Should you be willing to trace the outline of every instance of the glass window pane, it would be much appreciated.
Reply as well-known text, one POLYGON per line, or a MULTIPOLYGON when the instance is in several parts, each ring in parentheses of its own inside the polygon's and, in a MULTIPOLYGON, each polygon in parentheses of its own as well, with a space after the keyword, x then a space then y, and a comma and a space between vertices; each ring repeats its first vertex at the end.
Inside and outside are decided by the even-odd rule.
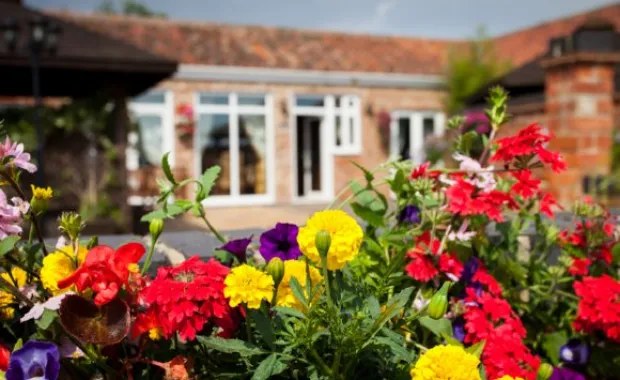
POLYGON ((204 94, 200 94, 199 98, 199 102, 200 104, 211 105, 228 105, 229 101, 229 97, 228 94, 227 94, 202 93, 204 94))
POLYGON ((410 118, 406 117, 407 118, 398 118, 398 154, 402 160, 406 160, 411 158, 410 137, 410 118))
POLYGON ((156 166, 160 164, 163 153, 162 149, 163 133, 162 129, 163 123, 162 117, 158 115, 141 114, 137 116, 136 120, 138 124, 139 140, 138 146, 139 148, 139 167, 152 166, 156 166))
POLYGON ((296 97, 296 105, 299 106, 307 106, 320 107, 324 106, 324 96, 322 95, 302 95, 296 97))
POLYGON ((266 123, 264 115, 239 115, 239 175, 240 194, 265 194, 267 191, 267 173, 266 150, 266 123))
POLYGON ((432 137, 434 134, 435 125, 433 117, 424 117, 423 120, 423 133, 424 139, 425 141, 428 137, 432 137))
POLYGON ((265 104, 265 96, 262 94, 242 94, 238 95, 238 105, 259 106, 264 106, 265 104))
POLYGON ((353 146, 355 145, 355 140, 356 136, 355 129, 355 119, 354 117, 350 117, 348 118, 349 136, 349 144, 353 146))
POLYGON ((336 116, 335 123, 335 143, 336 147, 340 147, 342 144, 342 116, 336 116))
POLYGON ((138 103, 145 104, 143 103, 154 104, 164 104, 165 102, 165 94, 161 92, 149 92, 147 93, 137 97, 132 100, 132 103, 138 103))
POLYGON ((201 114, 198 120, 198 143, 201 166, 201 172, 212 166, 218 165, 222 168, 221 173, 211 193, 215 195, 230 195, 231 191, 230 162, 230 137, 229 116, 226 114, 201 114))

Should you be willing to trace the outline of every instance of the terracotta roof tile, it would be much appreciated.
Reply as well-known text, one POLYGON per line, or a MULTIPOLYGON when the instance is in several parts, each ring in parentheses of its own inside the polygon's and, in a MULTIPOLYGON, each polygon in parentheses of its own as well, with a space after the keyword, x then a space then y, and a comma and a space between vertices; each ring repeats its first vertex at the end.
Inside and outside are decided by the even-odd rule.
POLYGON ((568 35, 585 22, 586 20, 594 18, 602 18, 607 20, 614 24, 620 30, 620 2, 615 4, 564 18, 554 20, 529 28, 524 29, 498 37, 494 39, 498 55, 512 61, 514 67, 518 67, 542 55, 547 51, 550 38, 568 35))
POLYGON ((113 16, 50 11, 53 15, 91 30, 126 41, 159 55, 185 63, 196 64, 301 69, 419 74, 441 74, 445 66, 450 46, 458 44, 463 41, 337 33, 333 32, 309 31, 257 26, 239 26, 184 22, 123 16, 113 16))

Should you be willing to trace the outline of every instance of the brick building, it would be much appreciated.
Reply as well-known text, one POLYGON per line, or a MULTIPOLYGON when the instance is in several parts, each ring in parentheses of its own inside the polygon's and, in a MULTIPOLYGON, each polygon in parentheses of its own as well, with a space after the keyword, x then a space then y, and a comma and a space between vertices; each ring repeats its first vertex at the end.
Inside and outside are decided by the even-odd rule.
MULTIPOLYGON (((140 126, 140 138, 131 135, 127 161, 134 195, 129 198, 132 204, 146 203, 154 187, 153 173, 163 153, 169 151, 175 171, 194 175, 211 165, 222 166, 222 175, 209 201, 209 205, 222 206, 327 203, 359 173, 351 161, 373 169, 391 157, 409 157, 417 164, 423 161, 425 144, 431 139, 444 137, 443 97, 445 93, 442 76, 450 49, 467 41, 374 36, 269 28, 192 23, 121 16, 108 16, 53 12, 48 14, 92 31, 116 38, 163 57, 180 62, 176 73, 129 104, 140 126), (191 104, 195 113, 195 129, 180 135, 177 106, 191 104)), ((572 169, 562 176, 547 176, 549 186, 564 202, 582 194, 584 176, 609 174, 612 131, 617 121, 616 70, 618 46, 613 44, 602 49, 560 43, 559 54, 548 54, 551 41, 573 41, 579 30, 587 34, 592 30, 615 33, 620 24, 620 3, 587 13, 550 22, 495 38, 499 55, 512 61, 515 70, 499 80, 514 96, 512 103, 513 125, 521 127, 532 121, 540 122, 558 136, 553 147, 563 152, 572 169), (583 28, 592 18, 605 18, 610 24, 604 28, 583 28)))

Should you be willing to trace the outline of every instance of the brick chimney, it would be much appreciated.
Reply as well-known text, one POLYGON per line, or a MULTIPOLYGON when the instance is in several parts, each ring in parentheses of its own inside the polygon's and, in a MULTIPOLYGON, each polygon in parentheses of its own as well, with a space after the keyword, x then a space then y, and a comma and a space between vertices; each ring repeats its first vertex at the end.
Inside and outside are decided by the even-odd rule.
POLYGON ((545 71, 545 107, 548 129, 556 136, 548 148, 561 152, 569 167, 564 173, 548 173, 549 191, 555 195, 560 203, 566 206, 586 192, 591 192, 597 184, 610 173, 612 137, 614 122, 615 67, 620 61, 619 37, 613 25, 603 20, 589 20, 571 35, 551 40, 548 53, 541 63, 545 71))

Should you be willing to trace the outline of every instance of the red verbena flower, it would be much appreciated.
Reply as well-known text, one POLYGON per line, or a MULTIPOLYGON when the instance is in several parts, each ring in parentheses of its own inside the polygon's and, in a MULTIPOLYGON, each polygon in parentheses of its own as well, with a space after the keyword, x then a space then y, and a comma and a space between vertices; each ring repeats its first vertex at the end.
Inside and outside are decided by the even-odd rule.
POLYGON ((412 250, 408 255, 412 260, 406 267, 405 269, 409 276, 418 281, 423 282, 427 282, 434 278, 439 272, 435 267, 432 260, 430 256, 419 253, 412 250))
POLYGON ((601 331, 610 339, 620 343, 620 282, 607 275, 599 277, 586 277, 574 283, 575 294, 580 298, 577 311, 577 316, 573 323, 574 330, 589 333, 596 331, 601 331))
POLYGON ((541 133, 541 127, 536 124, 532 124, 517 133, 517 135, 503 138, 497 141, 498 148, 494 155, 490 158, 490 162, 497 161, 503 161, 508 163, 512 162, 515 158, 526 156, 538 156, 540 161, 551 166, 554 171, 558 172, 566 169, 566 164, 558 153, 551 152, 545 148, 544 144, 551 140, 551 136, 541 133))
POLYGON ((427 170, 430 166, 430 162, 427 161, 417 167, 413 169, 410 175, 410 179, 414 180, 425 176, 427 170))
POLYGON ((439 256, 439 266, 440 270, 448 276, 451 280, 456 281, 461 277, 464 267, 463 263, 454 255, 449 253, 445 253, 439 256))
POLYGON ((540 202, 539 206, 540 212, 550 217, 550 218, 554 218, 554 213, 552 209, 551 208, 555 206, 561 209, 561 208, 557 203, 553 196, 547 193, 543 194, 539 193, 540 202))
POLYGON ((573 257, 571 266, 568 268, 568 272, 573 275, 576 276, 583 276, 587 275, 589 271, 589 267, 591 264, 591 260, 586 258, 585 259, 579 258, 574 258, 573 257))
POLYGON ((532 178, 532 172, 529 170, 518 170, 520 171, 510 173, 517 181, 512 187, 510 191, 521 196, 525 199, 528 199, 534 196, 537 192, 541 181, 536 179, 532 178))
POLYGON ((229 269, 213 259, 205 262, 194 256, 176 267, 159 267, 156 278, 144 289, 141 295, 158 318, 164 337, 168 338, 177 332, 183 340, 193 340, 198 332, 202 330, 205 325, 209 323, 224 330, 220 335, 229 336, 235 330, 237 325, 235 313, 230 307, 223 293, 225 276, 229 273, 229 269))
POLYGON ((145 252, 145 248, 140 243, 131 243, 121 246, 115 251, 111 247, 102 245, 92 248, 88 253, 83 264, 74 272, 69 276, 62 280, 58 281, 58 288, 63 289, 75 284, 78 291, 82 291, 89 288, 96 293, 94 300, 95 304, 99 305, 103 305, 111 301, 117 294, 123 285, 127 283, 129 276, 129 266, 138 262, 145 252))
POLYGON ((448 199, 448 211, 465 216, 470 215, 487 215, 489 219, 501 222, 504 220, 501 211, 503 206, 506 205, 511 208, 517 208, 516 204, 509 194, 497 190, 493 190, 486 192, 477 191, 477 188, 472 184, 462 179, 460 179, 446 190, 446 195, 448 199))

